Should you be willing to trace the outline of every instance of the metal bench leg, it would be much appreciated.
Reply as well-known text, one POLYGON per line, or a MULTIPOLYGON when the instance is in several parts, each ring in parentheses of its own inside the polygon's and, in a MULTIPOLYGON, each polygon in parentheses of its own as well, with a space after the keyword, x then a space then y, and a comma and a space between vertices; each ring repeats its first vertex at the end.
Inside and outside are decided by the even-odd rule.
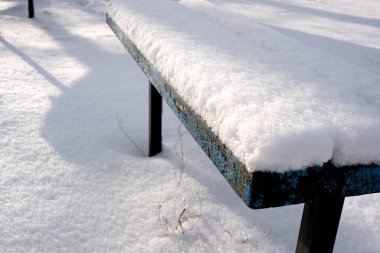
POLYGON ((326 194, 317 196, 312 202, 305 203, 298 239, 296 250, 296 253, 329 253, 333 252, 334 245, 344 201, 344 197, 326 194))
POLYGON ((161 145, 162 139, 162 98, 154 86, 149 82, 150 87, 149 90, 149 151, 148 155, 151 157, 162 151, 162 143, 161 145))
POLYGON ((33 18, 34 16, 34 9, 33 0, 28 0, 28 8, 29 18, 33 18))

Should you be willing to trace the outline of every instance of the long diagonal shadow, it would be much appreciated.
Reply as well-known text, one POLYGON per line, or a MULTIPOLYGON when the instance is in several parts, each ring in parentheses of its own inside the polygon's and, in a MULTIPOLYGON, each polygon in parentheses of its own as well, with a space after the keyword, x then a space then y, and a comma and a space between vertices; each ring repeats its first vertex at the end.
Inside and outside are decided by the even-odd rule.
MULTIPOLYGON (((310 15, 322 17, 350 23, 362 24, 363 25, 372 26, 378 28, 380 27, 380 20, 378 19, 362 17, 345 14, 334 12, 313 8, 304 7, 291 4, 280 1, 279 2, 271 0, 257 0, 253 3, 262 5, 273 6, 289 10, 289 11, 294 12, 305 13, 310 15)), ((248 2, 245 0, 239 0, 239 2, 244 3, 248 2)), ((253 4, 251 3, 247 3, 248 5, 253 4)))
POLYGON ((356 44, 341 40, 319 35, 317 35, 296 30, 273 25, 270 25, 261 23, 261 24, 279 32, 283 34, 288 37, 291 37, 308 45, 321 50, 328 53, 357 66, 362 69, 380 75, 380 49, 375 48, 356 44), (351 52, 348 55, 347 52, 351 52))
POLYGON ((46 70, 26 54, 14 46, 10 43, 4 38, 0 35, 0 41, 4 46, 17 55, 27 63, 45 78, 63 92, 67 90, 67 87, 61 82, 46 70))

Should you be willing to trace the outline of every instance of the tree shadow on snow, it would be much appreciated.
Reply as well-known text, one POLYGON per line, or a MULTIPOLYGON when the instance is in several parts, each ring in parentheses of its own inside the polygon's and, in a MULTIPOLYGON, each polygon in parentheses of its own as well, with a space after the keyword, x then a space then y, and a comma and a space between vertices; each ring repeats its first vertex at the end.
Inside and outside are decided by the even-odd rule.
POLYGON ((302 42, 307 45, 321 50, 353 64, 362 69, 380 75, 380 50, 376 48, 369 47, 356 44, 327 37, 308 33, 295 30, 267 24, 262 24, 283 34, 288 37, 291 37, 297 40, 302 42), (350 52, 349 54, 346 52, 350 52))
MULTIPOLYGON (((348 23, 359 24, 367 25, 375 27, 375 28, 380 26, 380 20, 378 19, 362 17, 358 16, 354 16, 347 14, 333 12, 316 8, 312 8, 308 7, 300 6, 282 1, 264 0, 255 0, 253 4, 261 5, 273 6, 279 8, 285 9, 289 11, 301 14, 305 14, 336 20, 348 23)), ((234 0, 244 4, 251 5, 252 3, 246 0, 234 0)))
POLYGON ((9 42, 3 37, 0 34, 0 43, 4 45, 7 49, 11 51, 17 55, 21 58, 33 68, 41 75, 52 84, 57 87, 57 88, 63 92, 65 92, 67 89, 65 85, 57 79, 40 65, 30 57, 21 50, 20 50, 9 42))
MULTIPOLYGON (((44 125, 41 130, 42 135, 64 159, 72 163, 83 165, 89 165, 98 163, 105 159, 105 154, 110 149, 118 149, 118 152, 126 152, 125 147, 126 142, 119 128, 119 124, 128 131, 139 145, 145 146, 145 139, 139 130, 144 128, 144 122, 132 122, 128 117, 132 119, 137 114, 142 114, 147 110, 146 101, 140 101, 142 92, 147 94, 147 85, 141 85, 145 80, 142 74, 129 74, 131 67, 126 54, 119 54, 110 52, 84 37, 72 34, 60 24, 55 22, 53 15, 41 13, 39 25, 46 31, 62 46, 64 51, 81 64, 88 70, 86 74, 72 84, 65 84, 58 80, 31 59, 20 52, 16 52, 30 64, 51 83, 62 91, 62 95, 55 97, 51 97, 52 107, 46 116, 44 125), (128 85, 141 86, 141 89, 128 89, 128 85), (134 124, 135 129, 130 128, 130 123, 134 124)), ((129 151, 134 153, 134 148, 130 147, 129 151)), ((59 58, 56 63, 59 67, 59 58)))

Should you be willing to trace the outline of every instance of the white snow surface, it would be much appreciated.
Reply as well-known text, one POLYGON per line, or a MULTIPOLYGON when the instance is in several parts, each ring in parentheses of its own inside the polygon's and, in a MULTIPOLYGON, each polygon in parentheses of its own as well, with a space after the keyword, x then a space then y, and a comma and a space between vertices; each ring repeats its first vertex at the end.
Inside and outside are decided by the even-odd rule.
MULTIPOLYGON (((280 253, 294 252, 303 205, 259 210, 248 209, 228 185, 203 152, 182 127, 178 133, 179 122, 168 107, 164 107, 164 152, 153 158, 147 158, 125 137, 125 131, 144 152, 147 148, 147 118, 148 90, 147 80, 105 23, 104 17, 107 0, 35 0, 36 18, 27 19, 27 1, 2 0, 0 7, 0 252, 153 252, 239 252, 280 253), (176 225, 185 207, 186 211, 182 221, 184 233, 176 225)), ((362 36, 348 45, 340 34, 316 27, 312 31, 324 33, 323 37, 310 37, 310 42, 324 48, 323 40, 338 39, 330 53, 340 57, 355 58, 360 66, 368 56, 368 63, 378 64, 378 51, 375 47, 378 38, 377 1, 332 1, 282 0, 278 1, 256 1, 258 9, 245 7, 245 1, 223 2, 235 6, 230 10, 255 11, 260 22, 289 29, 288 24, 298 24, 297 31, 306 29, 304 21, 310 18, 322 18, 324 14, 341 22, 356 21, 363 30, 356 30, 364 35, 367 28, 371 30, 373 45, 368 46, 364 59, 354 49, 364 47, 361 41, 369 41, 371 36, 362 36), (335 14, 335 7, 347 14, 335 14)), ((380 194, 346 198, 334 253, 377 253, 380 247, 380 194)), ((380 68, 374 67, 370 72, 375 73, 380 68)))
POLYGON ((339 4, 328 1, 258 1, 184 0, 180 1, 158 0, 114 0, 107 10, 127 35, 170 84, 195 111, 204 118, 208 125, 247 167, 249 171, 262 170, 283 171, 323 164, 331 159, 336 166, 380 163, 380 38, 380 12, 375 12, 380 6, 376 1, 368 1, 366 6, 355 6, 353 2, 339 4), (327 46, 318 46, 313 37, 339 42, 344 39, 353 46, 343 54, 336 53, 327 46), (273 21, 265 23, 266 19, 279 20, 277 24, 273 21), (277 12, 287 12, 287 15, 277 16, 277 12), (273 10, 265 12, 263 8, 273 10), (356 7, 360 9, 358 16, 356 7))

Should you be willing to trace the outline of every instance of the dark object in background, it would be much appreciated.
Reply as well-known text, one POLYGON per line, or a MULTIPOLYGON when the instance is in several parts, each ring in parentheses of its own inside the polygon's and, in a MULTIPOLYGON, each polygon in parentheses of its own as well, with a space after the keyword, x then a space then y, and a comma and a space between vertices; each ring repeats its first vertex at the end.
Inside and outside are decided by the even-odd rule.
POLYGON ((29 18, 33 18, 34 16, 34 11, 33 0, 28 0, 28 8, 29 18))

